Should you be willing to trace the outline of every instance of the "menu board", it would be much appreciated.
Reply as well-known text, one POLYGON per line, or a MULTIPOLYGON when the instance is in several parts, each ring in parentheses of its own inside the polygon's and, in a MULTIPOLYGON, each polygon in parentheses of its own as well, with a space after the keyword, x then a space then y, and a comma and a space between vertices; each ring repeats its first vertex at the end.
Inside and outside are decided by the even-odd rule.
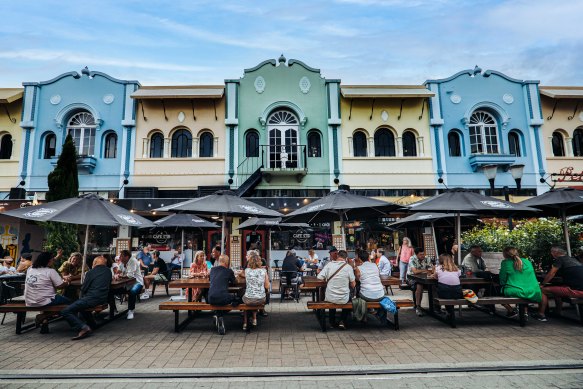
POLYGON ((433 235, 432 233, 423 233, 423 239, 424 245, 425 255, 430 258, 436 258, 436 250, 433 235))
POLYGON ((131 247, 130 246, 131 239, 116 238, 116 256, 119 255, 122 250, 126 250, 131 251, 131 247))
POLYGON ((241 266, 241 242, 238 235, 230 235, 230 261, 232 269, 239 269, 241 266))
POLYGON ((334 234, 333 236, 332 234, 332 244, 339 250, 345 250, 345 248, 342 234, 337 234, 339 235, 334 234))

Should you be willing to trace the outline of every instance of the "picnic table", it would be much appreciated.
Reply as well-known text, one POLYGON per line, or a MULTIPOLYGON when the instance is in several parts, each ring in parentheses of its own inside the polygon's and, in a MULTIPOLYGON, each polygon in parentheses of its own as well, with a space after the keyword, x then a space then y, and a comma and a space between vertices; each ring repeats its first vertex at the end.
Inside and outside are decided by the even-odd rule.
MULTIPOLYGON (((207 277, 187 277, 172 281, 169 284, 169 288, 173 288, 182 289, 186 288, 188 289, 192 288, 199 289, 210 289, 210 279, 207 277)), ((236 282, 230 289, 238 289, 246 287, 246 282, 245 278, 241 277, 236 277, 236 282)), ((192 302, 192 297, 190 291, 187 294, 187 301, 192 302)))
MULTIPOLYGON (((108 297, 109 313, 109 320, 113 320, 127 313, 127 309, 123 311, 116 314, 117 310, 115 299, 115 292, 120 289, 129 287, 133 286, 136 282, 135 278, 123 278, 117 279, 113 278, 110 287, 110 292, 108 297)), ((81 288, 82 284, 80 279, 72 280, 69 286, 75 288, 81 288)))
MULTIPOLYGON (((327 283, 325 280, 318 279, 317 276, 304 276, 303 279, 304 283, 300 290, 312 289, 316 290, 314 302, 324 301, 325 290, 327 283)), ((381 280, 382 285, 386 288, 395 285, 394 277, 390 277, 386 278, 382 277, 381 280)))

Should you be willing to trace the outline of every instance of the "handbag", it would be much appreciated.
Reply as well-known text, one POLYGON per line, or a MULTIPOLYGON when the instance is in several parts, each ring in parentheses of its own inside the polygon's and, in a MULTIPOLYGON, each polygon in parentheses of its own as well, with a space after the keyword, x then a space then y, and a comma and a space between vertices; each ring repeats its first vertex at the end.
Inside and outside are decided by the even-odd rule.
POLYGON ((391 299, 387 296, 385 296, 379 301, 380 305, 384 310, 393 314, 397 313, 397 307, 393 300, 391 299))

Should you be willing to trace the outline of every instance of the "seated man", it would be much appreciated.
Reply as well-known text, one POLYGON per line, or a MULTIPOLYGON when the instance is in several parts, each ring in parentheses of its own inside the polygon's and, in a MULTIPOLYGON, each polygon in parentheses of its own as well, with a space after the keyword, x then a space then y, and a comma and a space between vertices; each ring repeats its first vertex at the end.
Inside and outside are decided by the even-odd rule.
POLYGON ((3 263, 4 264, 0 264, 0 275, 5 274, 12 274, 16 273, 16 269, 13 265, 13 260, 14 259, 9 256, 8 256, 4 258, 3 263))
POLYGON ((120 259, 121 263, 119 269, 122 271, 116 275, 116 279, 123 278, 133 278, 137 281, 130 289, 128 292, 128 308, 127 319, 130 320, 134 319, 134 313, 137 296, 143 289, 144 282, 140 267, 140 264, 137 259, 131 257, 131 253, 127 250, 122 250, 120 253, 120 259))
POLYGON ((336 261, 337 260, 338 252, 337 248, 335 246, 331 246, 329 252, 329 257, 326 257, 321 260, 318 265, 317 272, 318 274, 324 269, 326 265, 332 261, 336 261))
MULTIPOLYGON (((228 287, 236 283, 235 275, 232 269, 229 268, 229 257, 226 255, 220 255, 218 261, 218 266, 213 267, 210 272, 210 286, 208 292, 208 300, 209 304, 222 306, 231 304, 233 301, 233 297, 229 292, 228 287)), ((224 311, 215 311, 214 321, 219 334, 224 335, 226 331, 224 324, 223 315, 224 311)))
POLYGON ((391 277, 392 265, 389 260, 385 255, 385 253, 383 249, 377 249, 376 254, 379 259, 378 263, 378 267, 380 274, 381 278, 387 278, 391 277))
POLYGON ((551 269, 544 278, 542 290, 544 294, 551 295, 555 298, 557 314, 561 314, 562 302, 561 298, 583 298, 583 264, 576 259, 568 256, 566 251, 561 247, 554 246, 551 250, 551 255, 554 259, 551 269), (556 276, 562 277, 564 285, 554 286, 543 286, 552 280, 556 276))
POLYGON ((92 313, 85 310, 108 302, 108 296, 112 279, 112 275, 110 270, 107 266, 107 260, 104 256, 99 256, 94 259, 92 268, 86 275, 81 290, 81 297, 62 311, 61 314, 68 322, 73 329, 78 332, 77 336, 73 337, 72 340, 77 340, 82 339, 90 335, 92 330, 88 324, 93 322, 92 313), (84 318, 85 323, 77 316, 80 312, 84 318))
POLYGON ((170 279, 169 271, 167 265, 165 261, 159 257, 159 252, 155 250, 152 253, 154 261, 154 267, 150 275, 144 276, 144 283, 145 289, 144 293, 149 293, 149 288, 153 280, 160 281, 166 281, 170 279))
POLYGON ((26 272, 32 265, 32 254, 30 253, 22 253, 20 259, 19 263, 16 269, 17 273, 26 273, 26 272))
POLYGON ((150 253, 150 246, 149 244, 144 246, 140 252, 136 255, 136 257, 139 262, 141 269, 144 270, 144 274, 147 275, 153 263, 153 259, 150 253))
POLYGON ((477 245, 470 246, 470 251, 463 260, 461 265, 464 269, 466 271, 470 270, 473 274, 483 271, 487 271, 485 263, 482 257, 483 252, 481 247, 477 245))
POLYGON ((182 253, 182 248, 178 247, 175 252, 170 262, 170 269, 173 270, 181 270, 182 268, 185 256, 182 253))
POLYGON ((425 256, 424 249, 417 247, 414 251, 415 254, 411 257, 409 264, 407 273, 408 281, 415 296, 415 300, 416 304, 415 309, 417 316, 423 316, 423 313, 421 309, 421 304, 423 296, 423 285, 417 283, 412 279, 410 277, 411 275, 428 274, 428 275, 432 273, 432 264, 425 256))
MULTIPOLYGON (((325 294, 325 301, 335 304, 346 304, 350 298, 350 288, 355 288, 356 285, 354 272, 351 266, 346 262, 347 256, 347 251, 341 250, 336 257, 336 259, 330 262, 317 276, 318 279, 326 280, 327 284, 325 294)), ((338 327, 341 329, 346 329, 346 323, 350 310, 343 309, 338 327)), ((335 317, 336 309, 329 309, 329 319, 332 327, 336 327, 335 317)))
MULTIPOLYGON (((285 279, 286 284, 289 286, 296 283, 301 286, 302 282, 301 273, 303 266, 302 261, 296 256, 296 252, 292 249, 293 250, 288 250, 286 256, 283 261, 280 274, 281 278, 285 279)), ((291 288, 288 288, 288 294, 291 290, 291 288)), ((297 298, 297 295, 292 297, 297 298)))

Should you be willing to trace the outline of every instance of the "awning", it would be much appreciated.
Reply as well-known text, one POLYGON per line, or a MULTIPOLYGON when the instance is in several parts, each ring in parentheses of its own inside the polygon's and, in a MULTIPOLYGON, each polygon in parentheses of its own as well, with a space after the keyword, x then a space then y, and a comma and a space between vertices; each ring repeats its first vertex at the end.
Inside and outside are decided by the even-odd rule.
POLYGON ((214 99, 218 99, 222 97, 224 93, 224 86, 177 86, 173 87, 142 87, 131 95, 132 98, 139 99, 202 99, 207 98, 214 99))
POLYGON ((23 96, 23 89, 21 88, 0 88, 0 103, 6 104, 7 103, 11 103, 22 98, 23 96))
POLYGON ((539 89, 541 94, 547 96, 551 98, 561 99, 574 98, 583 98, 583 87, 542 87, 542 85, 539 89))
POLYGON ((341 92, 343 97, 348 98, 424 98, 436 95, 422 86, 409 86, 367 85, 369 86, 362 85, 358 86, 341 86, 341 92))

